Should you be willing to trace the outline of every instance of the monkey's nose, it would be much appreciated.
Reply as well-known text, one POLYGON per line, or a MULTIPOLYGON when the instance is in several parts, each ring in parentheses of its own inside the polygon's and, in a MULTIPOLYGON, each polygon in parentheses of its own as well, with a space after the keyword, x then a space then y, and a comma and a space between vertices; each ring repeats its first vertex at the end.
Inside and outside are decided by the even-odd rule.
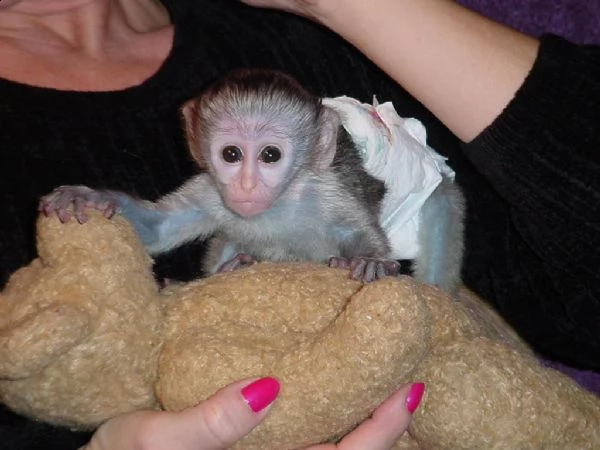
POLYGON ((257 183, 256 177, 249 175, 251 176, 242 176, 240 185, 241 185, 242 190, 246 192, 250 192, 256 187, 257 183))

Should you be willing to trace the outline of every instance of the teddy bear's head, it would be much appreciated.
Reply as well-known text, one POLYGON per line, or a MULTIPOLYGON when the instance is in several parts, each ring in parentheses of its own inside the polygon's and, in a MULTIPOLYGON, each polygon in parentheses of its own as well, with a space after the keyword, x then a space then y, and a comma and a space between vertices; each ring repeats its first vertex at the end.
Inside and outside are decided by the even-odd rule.
POLYGON ((91 211, 89 223, 82 225, 73 220, 63 224, 54 217, 40 217, 37 225, 38 258, 13 274, 0 297, 0 399, 14 410, 49 422, 76 427, 95 426, 115 414, 137 408, 156 407, 152 383, 155 379, 158 352, 162 343, 163 310, 151 269, 152 261, 127 222, 119 217, 110 221, 91 211))

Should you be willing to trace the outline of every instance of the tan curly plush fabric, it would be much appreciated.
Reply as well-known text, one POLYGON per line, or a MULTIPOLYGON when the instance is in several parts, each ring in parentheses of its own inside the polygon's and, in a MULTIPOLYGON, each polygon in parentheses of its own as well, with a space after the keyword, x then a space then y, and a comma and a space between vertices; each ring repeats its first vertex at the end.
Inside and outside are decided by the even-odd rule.
POLYGON ((372 410, 400 384, 421 379, 428 387, 414 418, 410 431, 398 444, 398 449, 494 449, 579 450, 600 448, 600 399, 582 389, 560 373, 542 367, 511 330, 475 296, 463 289, 457 302, 435 288, 417 283, 409 277, 389 278, 365 285, 349 279, 347 272, 310 264, 258 264, 241 270, 159 290, 153 278, 150 259, 126 221, 119 217, 109 220, 96 213, 86 225, 41 217, 38 223, 39 258, 15 273, 0 297, 0 399, 10 407, 35 419, 88 429, 121 412, 144 408, 180 409, 195 404, 232 380, 269 374, 282 380, 282 390, 267 419, 239 444, 238 449, 286 450, 338 438, 369 416, 372 410))

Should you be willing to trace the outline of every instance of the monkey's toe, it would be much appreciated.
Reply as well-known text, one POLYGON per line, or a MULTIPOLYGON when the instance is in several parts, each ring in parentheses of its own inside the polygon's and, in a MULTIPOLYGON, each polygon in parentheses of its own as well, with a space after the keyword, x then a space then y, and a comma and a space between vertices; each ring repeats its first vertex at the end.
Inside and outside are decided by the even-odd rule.
POLYGON ((256 262, 252 255, 247 254, 243 253, 240 253, 230 260, 226 262, 220 266, 216 273, 226 272, 230 272, 252 264, 256 262))
POLYGON ((329 267, 347 269, 350 271, 350 278, 367 283, 389 276, 395 276, 399 275, 401 266, 398 262, 391 260, 367 257, 354 257, 350 259, 341 257, 332 257, 329 261, 329 267))

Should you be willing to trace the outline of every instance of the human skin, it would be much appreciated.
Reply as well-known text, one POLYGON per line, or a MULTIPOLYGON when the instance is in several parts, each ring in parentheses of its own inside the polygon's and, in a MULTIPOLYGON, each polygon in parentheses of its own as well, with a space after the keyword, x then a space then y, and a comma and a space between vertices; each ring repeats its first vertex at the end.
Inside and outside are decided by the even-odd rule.
POLYGON ((469 142, 494 120, 510 101, 530 70, 537 55, 538 40, 492 21, 449 0, 374 0, 367 2, 360 0, 241 0, 252 6, 280 9, 307 17, 326 26, 354 45, 420 101, 463 141, 469 142))
POLYGON ((0 77, 27 84, 64 90, 89 91, 101 91, 116 90, 138 85, 150 77, 161 65, 170 51, 173 37, 173 31, 167 11, 159 2, 143 0, 3 0, 0 4, 0 77))
MULTIPOLYGON (((97 430, 88 444, 80 450, 159 450, 167 448, 171 450, 215 450, 228 448, 258 425, 267 415, 271 404, 275 399, 279 389, 273 389, 274 379, 265 379, 240 381, 226 387, 198 405, 180 412, 152 411, 140 411, 122 415, 108 421, 97 430)), ((327 444, 312 446, 304 450, 389 450, 408 427, 412 416, 422 397, 424 388, 422 383, 403 386, 377 408, 373 415, 336 444, 327 444)))

